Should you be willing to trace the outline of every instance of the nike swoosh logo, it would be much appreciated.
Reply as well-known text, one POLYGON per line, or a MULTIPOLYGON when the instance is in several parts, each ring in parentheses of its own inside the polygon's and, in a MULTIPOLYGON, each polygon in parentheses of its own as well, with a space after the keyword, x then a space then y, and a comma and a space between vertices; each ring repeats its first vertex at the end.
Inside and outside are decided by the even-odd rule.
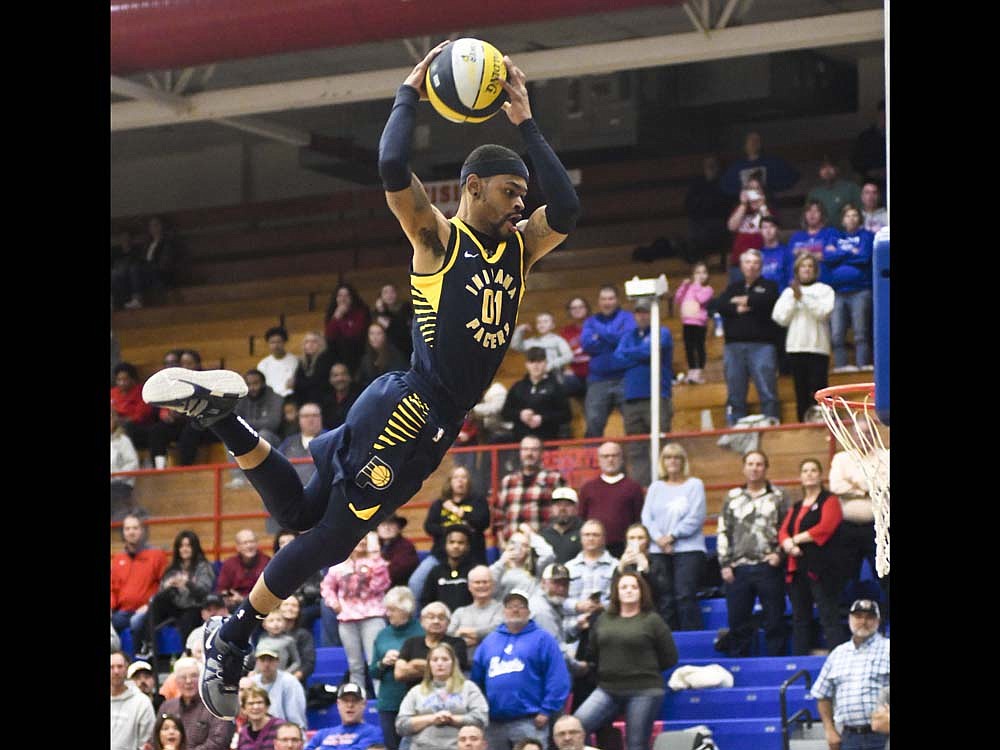
POLYGON ((470 254, 467 250, 464 253, 464 257, 467 258, 474 258, 479 257, 479 254, 475 253, 470 254))
POLYGON ((370 508, 362 510, 358 510, 352 503, 349 503, 349 509, 355 516, 361 520, 366 521, 368 520, 380 509, 381 505, 379 504, 370 508))

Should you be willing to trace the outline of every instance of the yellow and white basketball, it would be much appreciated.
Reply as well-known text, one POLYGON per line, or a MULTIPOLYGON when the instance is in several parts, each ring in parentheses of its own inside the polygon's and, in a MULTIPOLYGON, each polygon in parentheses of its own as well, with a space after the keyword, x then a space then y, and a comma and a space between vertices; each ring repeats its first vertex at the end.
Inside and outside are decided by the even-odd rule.
POLYGON ((447 120, 458 123, 480 123, 495 115, 508 98, 499 81, 507 79, 507 72, 502 53, 489 43, 475 38, 461 38, 447 44, 428 66, 425 85, 429 100, 436 111, 447 120))

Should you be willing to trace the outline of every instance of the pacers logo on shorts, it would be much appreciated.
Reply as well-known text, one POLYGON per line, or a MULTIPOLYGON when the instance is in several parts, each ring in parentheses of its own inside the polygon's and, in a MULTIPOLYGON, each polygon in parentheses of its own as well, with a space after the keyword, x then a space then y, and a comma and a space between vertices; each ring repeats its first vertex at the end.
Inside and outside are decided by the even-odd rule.
POLYGON ((377 456, 373 456, 365 466, 360 470, 356 476, 355 481, 358 486, 363 488, 369 486, 377 490, 384 490, 393 482, 393 474, 391 469, 388 464, 377 456))

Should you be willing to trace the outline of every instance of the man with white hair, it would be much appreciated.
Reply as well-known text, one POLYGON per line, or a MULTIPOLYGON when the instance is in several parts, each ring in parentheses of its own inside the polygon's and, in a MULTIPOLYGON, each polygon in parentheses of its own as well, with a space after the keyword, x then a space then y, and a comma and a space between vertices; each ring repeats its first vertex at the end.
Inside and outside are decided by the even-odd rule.
POLYGON ((578 718, 572 715, 565 715, 556 721, 553 727, 553 738, 557 750, 598 750, 585 744, 585 731, 583 725, 578 718))
POLYGON ((180 693, 178 697, 164 701, 160 707, 160 713, 178 716, 183 723, 189 749, 208 750, 225 750, 229 748, 235 728, 235 724, 217 718, 210 713, 199 696, 199 685, 201 666, 197 660, 191 657, 181 657, 174 663, 173 674, 180 693))
POLYGON ((501 603, 494 598, 495 584, 490 568, 482 564, 470 570, 467 576, 467 586, 473 598, 473 603, 454 610, 447 631, 449 635, 462 638, 466 643, 469 658, 472 659, 479 643, 503 621, 503 609, 501 603))

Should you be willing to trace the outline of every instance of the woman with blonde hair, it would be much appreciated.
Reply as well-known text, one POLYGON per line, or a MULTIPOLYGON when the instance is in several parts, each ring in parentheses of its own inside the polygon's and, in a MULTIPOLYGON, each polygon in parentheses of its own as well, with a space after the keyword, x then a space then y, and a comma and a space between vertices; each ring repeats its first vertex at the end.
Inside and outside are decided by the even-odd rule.
POLYGON ((697 630, 702 628, 702 618, 696 597, 697 589, 706 555, 703 527, 706 517, 706 501, 704 484, 701 479, 691 476, 687 452, 681 444, 671 441, 662 448, 659 459, 659 479, 648 488, 641 516, 642 523, 648 531, 652 540, 649 547, 650 557, 660 556, 665 573, 665 590, 660 600, 660 613, 673 630, 697 630))
POLYGON ((330 370, 335 361, 333 351, 327 347, 326 339, 317 331, 309 331, 304 336, 302 342, 302 353, 299 357, 299 363, 293 378, 293 399, 298 406, 308 402, 320 403, 332 390, 329 381, 330 370))

